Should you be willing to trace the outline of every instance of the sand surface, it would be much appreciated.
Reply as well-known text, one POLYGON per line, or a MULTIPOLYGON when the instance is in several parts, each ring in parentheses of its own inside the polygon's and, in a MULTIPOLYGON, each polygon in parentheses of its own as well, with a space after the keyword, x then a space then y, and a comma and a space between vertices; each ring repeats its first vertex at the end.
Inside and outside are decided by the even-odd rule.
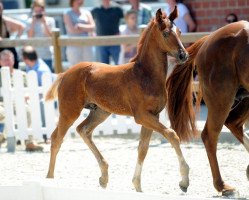
MULTIPOLYGON (((162 143, 157 137, 151 140, 149 151, 146 157, 142 173, 142 188, 144 193, 194 196, 205 197, 216 197, 218 194, 214 188, 212 182, 211 173, 204 146, 201 142, 186 144, 181 145, 185 157, 190 167, 190 185, 187 193, 183 193, 178 186, 180 178, 177 158, 174 150, 169 143, 162 143)), ((51 183, 57 186, 88 189, 93 190, 102 190, 98 183, 100 171, 95 158, 88 148, 80 138, 66 138, 58 155, 55 172, 55 178, 51 183)), ((109 164, 109 183, 106 190, 117 191, 135 191, 131 182, 136 164, 138 140, 137 138, 98 137, 93 139, 97 145, 109 164)), ((23 146, 19 146, 15 153, 7 153, 4 145, 0 150, 0 156, 1 160, 0 169, 0 186, 13 185, 21 185, 24 181, 36 179, 46 181, 45 178, 47 172, 50 154, 50 145, 43 143, 44 151, 39 153, 26 153, 23 146)), ((223 179, 229 184, 236 187, 238 191, 237 197, 242 198, 249 198, 249 182, 246 176, 246 168, 249 163, 249 158, 248 153, 242 145, 231 143, 218 143, 218 158, 223 179)))

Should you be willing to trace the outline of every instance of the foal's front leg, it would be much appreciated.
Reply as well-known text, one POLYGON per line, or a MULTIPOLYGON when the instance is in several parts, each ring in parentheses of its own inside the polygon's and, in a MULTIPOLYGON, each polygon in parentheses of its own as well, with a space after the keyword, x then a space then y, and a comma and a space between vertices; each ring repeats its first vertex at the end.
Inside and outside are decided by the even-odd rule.
POLYGON ((182 179, 179 183, 179 185, 182 191, 186 192, 189 185, 189 167, 185 160, 180 147, 180 142, 179 138, 175 132, 175 131, 169 128, 167 128, 162 124, 159 121, 158 117, 149 112, 143 113, 145 112, 134 115, 135 121, 139 124, 141 124, 148 129, 151 129, 163 135, 171 144, 175 150, 176 153, 178 158, 180 168, 180 172, 182 179))
POLYGON ((137 192, 142 192, 141 185, 141 176, 142 168, 145 157, 146 157, 149 146, 149 143, 153 130, 145 128, 146 127, 142 126, 141 130, 139 146, 138 147, 138 155, 136 167, 132 181, 135 188, 137 192))

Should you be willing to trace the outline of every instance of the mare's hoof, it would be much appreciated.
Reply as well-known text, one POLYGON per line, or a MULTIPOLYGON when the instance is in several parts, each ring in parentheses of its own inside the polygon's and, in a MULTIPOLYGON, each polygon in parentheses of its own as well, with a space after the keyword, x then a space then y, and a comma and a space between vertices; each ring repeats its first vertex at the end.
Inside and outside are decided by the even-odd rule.
POLYGON ((247 178, 249 181, 249 166, 248 164, 246 172, 247 178))
POLYGON ((107 186, 107 182, 105 178, 104 180, 101 176, 99 179, 99 183, 102 188, 106 188, 107 186))
POLYGON ((180 189, 184 192, 186 193, 187 191, 187 187, 182 186, 179 184, 180 189))

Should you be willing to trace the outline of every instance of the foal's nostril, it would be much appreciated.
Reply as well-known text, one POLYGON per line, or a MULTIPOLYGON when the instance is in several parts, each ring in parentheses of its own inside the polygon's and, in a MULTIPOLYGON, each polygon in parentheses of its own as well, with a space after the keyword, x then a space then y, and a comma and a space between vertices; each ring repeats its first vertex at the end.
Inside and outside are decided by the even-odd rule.
POLYGON ((182 53, 179 54, 179 59, 182 60, 185 58, 184 54, 182 53))
POLYGON ((179 60, 183 62, 187 60, 188 58, 188 54, 184 52, 181 52, 179 55, 179 60))

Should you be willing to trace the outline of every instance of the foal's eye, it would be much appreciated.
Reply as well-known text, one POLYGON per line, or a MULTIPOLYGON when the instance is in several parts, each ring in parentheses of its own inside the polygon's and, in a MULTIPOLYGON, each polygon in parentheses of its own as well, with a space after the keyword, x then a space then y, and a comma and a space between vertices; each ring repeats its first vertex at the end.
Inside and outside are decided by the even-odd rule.
POLYGON ((164 37, 168 37, 170 33, 170 31, 164 31, 163 34, 164 37))

